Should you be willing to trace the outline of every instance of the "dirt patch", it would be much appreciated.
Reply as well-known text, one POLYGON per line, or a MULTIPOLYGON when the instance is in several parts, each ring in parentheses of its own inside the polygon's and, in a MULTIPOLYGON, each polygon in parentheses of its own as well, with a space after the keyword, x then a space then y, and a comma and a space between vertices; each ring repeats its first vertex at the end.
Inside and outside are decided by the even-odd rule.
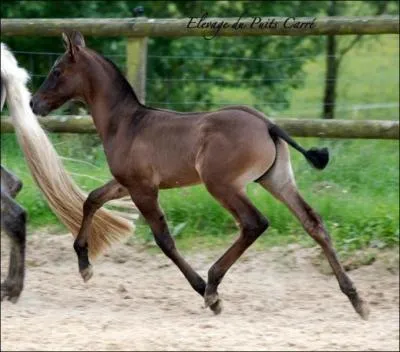
MULTIPOLYGON (((370 304, 371 312, 369 321, 363 321, 356 315, 347 299, 340 291, 334 277, 322 274, 311 262, 315 249, 271 249, 261 253, 250 248, 240 260, 228 273, 219 290, 224 302, 224 311, 217 317, 209 310, 202 309, 203 300, 194 292, 178 270, 164 255, 150 253, 139 246, 118 245, 94 263, 94 277, 85 285, 80 277, 70 235, 32 235, 28 239, 26 285, 19 302, 15 305, 7 301, 1 303, 1 350, 187 350, 394 350, 399 351, 399 275, 388 269, 378 258, 373 264, 350 272, 351 277, 370 304)), ((222 251, 193 253, 185 257, 204 278, 209 267, 222 251)), ((3 280, 8 266, 8 241, 2 239, 1 256, 1 276, 3 280)))

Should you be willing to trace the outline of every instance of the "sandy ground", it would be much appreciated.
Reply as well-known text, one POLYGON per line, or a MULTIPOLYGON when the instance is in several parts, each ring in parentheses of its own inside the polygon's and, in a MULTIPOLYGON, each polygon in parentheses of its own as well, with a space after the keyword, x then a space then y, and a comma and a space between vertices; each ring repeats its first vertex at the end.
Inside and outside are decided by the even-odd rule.
MULTIPOLYGON (((187 350, 363 350, 399 350, 399 273, 391 273, 379 261, 349 273, 370 303, 371 313, 369 321, 363 321, 356 315, 347 299, 340 291, 334 277, 320 273, 311 263, 312 249, 273 249, 263 252, 250 249, 228 273, 219 289, 220 295, 224 300, 224 311, 216 317, 210 310, 203 309, 203 300, 193 291, 176 267, 163 254, 153 254, 139 246, 117 245, 94 263, 94 276, 87 284, 83 283, 77 271, 76 259, 72 249, 72 235, 57 236, 30 235, 27 250, 27 268, 25 288, 17 304, 7 301, 1 302, 1 350, 115 350, 187 350)), ((204 278, 208 269, 219 253, 202 252, 186 255, 189 261, 204 278)), ((1 262, 1 276, 3 280, 8 266, 8 241, 2 235, 1 262)))

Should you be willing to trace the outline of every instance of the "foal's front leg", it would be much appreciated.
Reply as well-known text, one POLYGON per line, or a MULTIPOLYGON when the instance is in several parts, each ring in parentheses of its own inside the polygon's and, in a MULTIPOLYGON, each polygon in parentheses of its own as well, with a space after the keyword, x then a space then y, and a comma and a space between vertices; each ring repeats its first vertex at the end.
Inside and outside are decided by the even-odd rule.
POLYGON ((164 253, 167 256, 175 263, 189 282, 193 289, 203 297, 204 295, 206 284, 202 277, 196 273, 180 254, 176 248, 174 241, 170 234, 166 220, 162 211, 159 206, 158 199, 158 189, 141 184, 129 189, 132 199, 136 206, 148 223, 151 229, 157 244, 164 253))
POLYGON ((93 218, 97 210, 101 208, 108 201, 121 198, 129 194, 127 190, 115 180, 113 179, 106 184, 90 193, 83 206, 83 215, 81 227, 77 236, 74 242, 74 248, 78 258, 78 264, 80 273, 85 282, 89 280, 92 277, 93 273, 92 267, 89 261, 88 254, 88 239, 90 232, 93 218))

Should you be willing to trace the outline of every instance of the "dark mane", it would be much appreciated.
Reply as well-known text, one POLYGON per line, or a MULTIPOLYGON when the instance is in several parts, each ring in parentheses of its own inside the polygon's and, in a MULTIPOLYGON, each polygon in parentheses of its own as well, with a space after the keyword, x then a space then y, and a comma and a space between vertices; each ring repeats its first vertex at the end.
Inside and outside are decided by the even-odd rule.
POLYGON ((98 53, 99 56, 111 65, 114 69, 117 75, 117 79, 119 80, 121 87, 121 95, 126 94, 131 94, 138 103, 141 106, 149 110, 166 112, 178 114, 193 115, 204 113, 205 112, 180 112, 172 110, 165 109, 153 107, 141 103, 138 98, 133 88, 129 82, 127 80, 121 71, 112 60, 98 53))
POLYGON ((121 95, 125 96, 128 94, 132 95, 139 105, 149 110, 165 112, 172 113, 180 115, 196 115, 204 113, 208 113, 203 111, 195 112, 181 112, 173 110, 158 108, 149 106, 140 102, 133 88, 116 64, 111 60, 101 54, 97 53, 100 57, 111 65, 114 69, 117 75, 117 79, 120 85, 121 95))
POLYGON ((133 88, 129 82, 127 80, 121 71, 114 62, 109 59, 106 57, 100 54, 98 54, 101 58, 107 62, 113 67, 116 74, 117 74, 117 78, 119 82, 121 93, 121 95, 132 95, 134 99, 138 102, 139 105, 143 106, 145 105, 141 104, 133 88))

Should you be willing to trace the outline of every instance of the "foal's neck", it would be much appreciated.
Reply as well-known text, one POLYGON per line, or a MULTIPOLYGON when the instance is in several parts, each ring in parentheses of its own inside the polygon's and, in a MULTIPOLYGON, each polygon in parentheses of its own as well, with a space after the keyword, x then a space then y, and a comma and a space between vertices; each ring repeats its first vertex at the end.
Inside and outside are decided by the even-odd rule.
POLYGON ((93 55, 93 65, 90 66, 90 77, 88 81, 90 82, 89 93, 86 99, 97 130, 103 142, 108 138, 115 134, 118 127, 124 120, 133 118, 136 113, 140 110, 144 110, 145 106, 140 103, 133 89, 123 75, 113 63, 97 54, 93 55))

